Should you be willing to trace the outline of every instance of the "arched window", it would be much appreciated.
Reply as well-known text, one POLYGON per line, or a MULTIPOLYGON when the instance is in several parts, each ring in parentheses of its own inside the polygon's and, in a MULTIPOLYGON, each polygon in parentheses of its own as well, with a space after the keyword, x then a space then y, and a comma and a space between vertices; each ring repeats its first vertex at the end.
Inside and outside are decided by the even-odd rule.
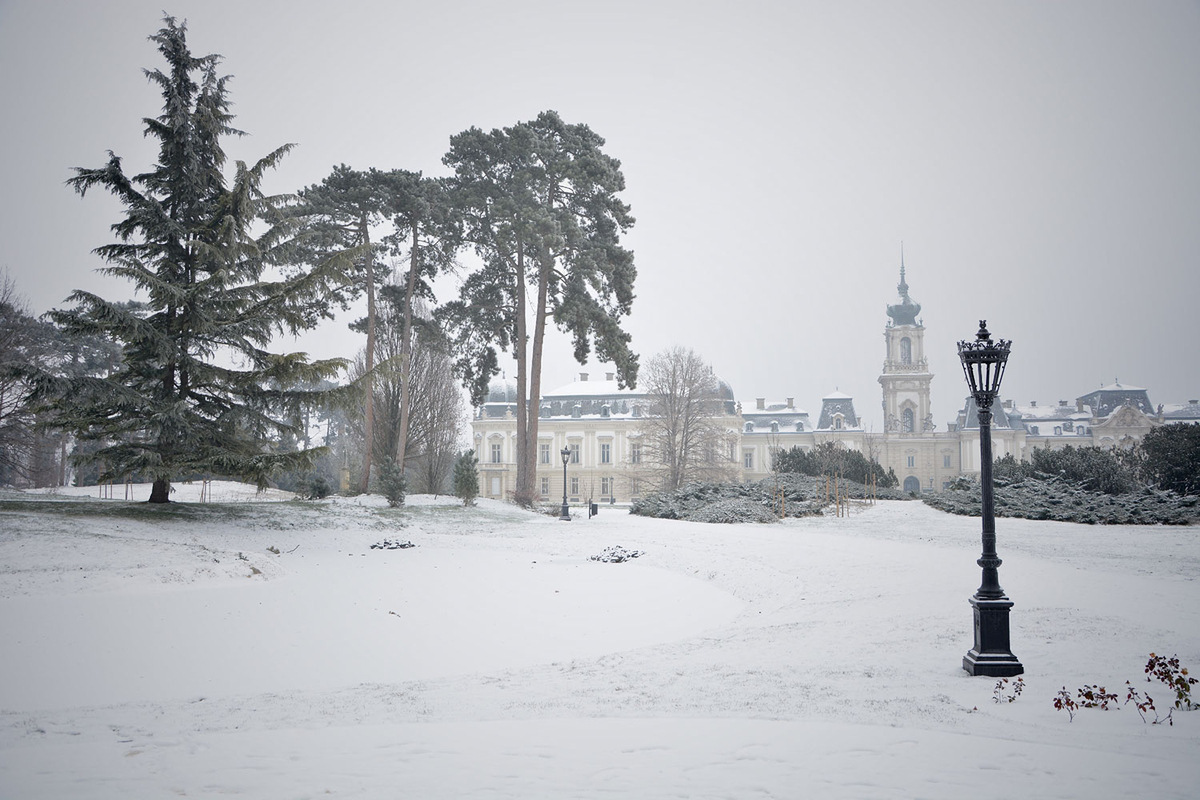
POLYGON ((911 340, 907 337, 905 337, 900 340, 900 360, 902 364, 912 364, 911 340))
POLYGON ((910 408, 905 408, 902 413, 902 432, 909 433, 914 432, 915 424, 915 416, 913 410, 910 408))

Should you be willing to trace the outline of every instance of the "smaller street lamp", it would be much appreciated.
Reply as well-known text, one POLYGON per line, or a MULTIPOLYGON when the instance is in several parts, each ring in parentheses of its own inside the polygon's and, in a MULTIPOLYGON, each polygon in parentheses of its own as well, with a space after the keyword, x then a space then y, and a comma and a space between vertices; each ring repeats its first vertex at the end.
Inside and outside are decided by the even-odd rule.
POLYGON ((985 320, 981 320, 975 342, 963 341, 958 343, 959 354, 967 381, 979 413, 981 463, 980 467, 982 532, 982 555, 977 561, 982 570, 981 586, 969 601, 974 609, 974 646, 963 659, 963 668, 973 676, 1007 677, 1022 674, 1025 669, 1010 649, 1009 612, 1013 605, 998 582, 998 569, 1002 562, 996 551, 992 468, 993 464, 991 433, 992 405, 997 397, 1012 343, 1006 340, 992 341, 985 320))
POLYGON ((564 447, 560 452, 562 460, 563 466, 564 483, 563 488, 563 499, 559 520, 571 521, 567 499, 567 465, 570 458, 571 452, 568 447, 564 447))

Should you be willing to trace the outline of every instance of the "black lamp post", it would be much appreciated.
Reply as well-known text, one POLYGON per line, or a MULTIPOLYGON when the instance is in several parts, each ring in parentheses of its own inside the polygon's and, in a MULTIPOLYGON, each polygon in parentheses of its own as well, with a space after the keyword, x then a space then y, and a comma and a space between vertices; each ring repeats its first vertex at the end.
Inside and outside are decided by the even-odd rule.
POLYGON ((563 500, 559 520, 571 521, 567 499, 567 466, 571 452, 566 446, 560 452, 563 464, 564 483, 563 492, 563 500))
POLYGON ((982 569, 982 583, 970 602, 974 610, 974 646, 963 659, 963 667, 971 675, 1006 677, 1022 674, 1025 670, 1010 649, 1009 612, 1013 605, 998 582, 998 569, 1002 562, 996 551, 992 468, 993 464, 991 433, 992 406, 998 394, 1012 343, 1006 340, 992 341, 984 320, 974 340, 958 342, 959 354, 970 390, 978 409, 980 429, 980 477, 982 500, 982 554, 977 563, 982 569))

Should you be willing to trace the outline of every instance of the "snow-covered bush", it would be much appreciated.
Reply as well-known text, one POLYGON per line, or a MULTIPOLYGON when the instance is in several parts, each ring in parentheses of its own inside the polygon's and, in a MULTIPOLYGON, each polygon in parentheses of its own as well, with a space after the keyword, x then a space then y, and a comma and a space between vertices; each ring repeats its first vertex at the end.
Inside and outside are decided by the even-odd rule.
MULTIPOLYGON (((776 519, 781 513, 788 517, 820 515, 827 504, 827 484, 824 478, 785 473, 772 476, 755 483, 690 483, 673 492, 651 494, 633 503, 629 512, 637 515, 661 518, 719 522, 740 521, 763 521, 760 509, 776 519), (734 501, 742 501, 741 511, 734 511, 732 506, 723 505, 734 501), (709 513, 704 510, 719 504, 719 508, 709 513), (745 517, 741 519, 725 519, 729 516, 745 517)), ((861 484, 839 480, 838 489, 844 497, 861 500, 869 496, 870 490, 861 484)), ((881 499, 908 499, 904 493, 895 489, 878 489, 875 496, 881 499)))
POLYGON ((777 515, 764 505, 745 499, 721 500, 697 509, 684 518, 690 521, 726 524, 748 522, 764 523, 778 521, 777 515))
MULTIPOLYGON (((1016 480, 996 479, 994 483, 995 511, 996 516, 1075 522, 1088 524, 1192 524, 1200 521, 1200 497, 1183 496, 1147 487, 1131 493, 1114 495, 1090 491, 1060 476, 1037 475, 1016 480)), ((979 517, 981 510, 981 489, 977 480, 958 479, 947 490, 921 498, 929 505, 950 513, 979 517)))

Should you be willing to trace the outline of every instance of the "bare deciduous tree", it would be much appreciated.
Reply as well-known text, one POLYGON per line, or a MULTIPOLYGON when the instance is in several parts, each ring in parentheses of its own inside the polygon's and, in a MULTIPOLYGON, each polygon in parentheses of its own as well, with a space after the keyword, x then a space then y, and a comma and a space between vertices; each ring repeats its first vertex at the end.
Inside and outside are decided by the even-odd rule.
POLYGON ((730 452, 730 443, 735 436, 733 418, 727 413, 720 383, 709 365, 690 348, 673 347, 651 358, 644 367, 645 386, 650 402, 649 413, 641 427, 649 466, 656 470, 658 487, 667 492, 694 480, 718 481, 735 479, 737 473, 736 464, 730 452))
MULTIPOLYGON (((397 460, 401 430, 405 371, 410 379, 404 463, 410 482, 411 493, 440 493, 446 491, 457 455, 459 433, 465 421, 464 399, 454 376, 452 362, 444 337, 431 325, 427 308, 419 301, 414 304, 413 319, 406 324, 401 304, 395 301, 404 297, 387 286, 382 291, 374 343, 375 347, 373 391, 374 424, 372 428, 372 460, 382 464, 387 459, 397 460), (410 348, 404 348, 405 329, 412 330, 410 348)), ((356 380, 366 372, 365 353, 360 353, 352 368, 351 378, 356 380)), ((361 443, 365 434, 363 420, 356 415, 351 421, 356 439, 361 443)))

